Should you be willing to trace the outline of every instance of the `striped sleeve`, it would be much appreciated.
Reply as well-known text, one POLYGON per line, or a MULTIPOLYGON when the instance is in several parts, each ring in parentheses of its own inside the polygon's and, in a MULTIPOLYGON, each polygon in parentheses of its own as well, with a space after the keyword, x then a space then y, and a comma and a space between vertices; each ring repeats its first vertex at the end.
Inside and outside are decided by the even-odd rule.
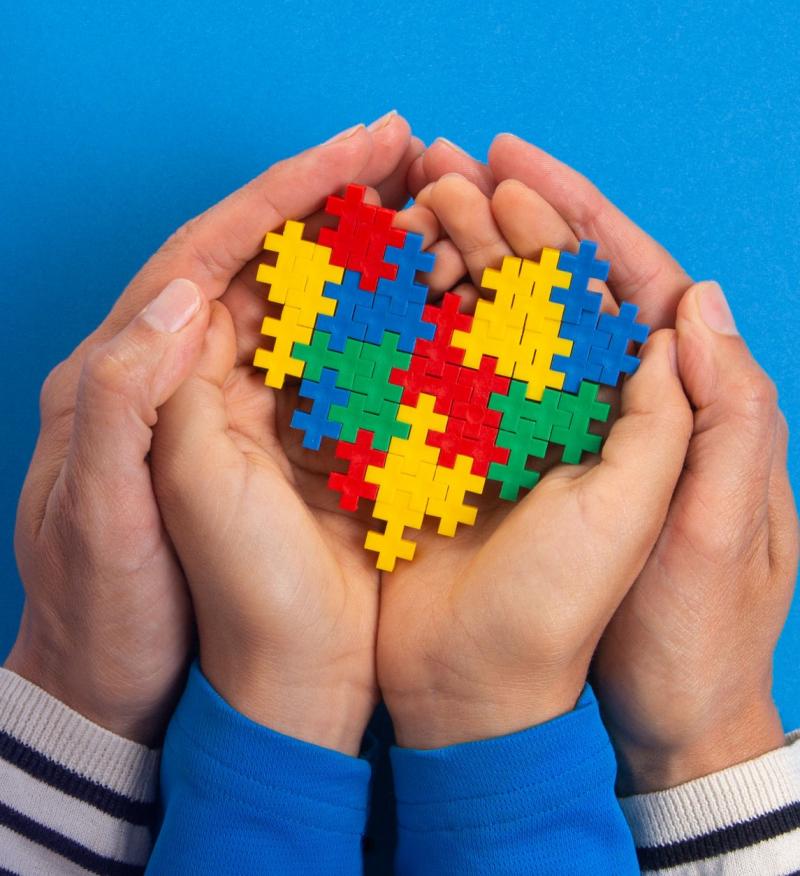
POLYGON ((642 873, 668 876, 707 876, 711 874, 758 874, 762 876, 786 876, 800 872, 800 730, 788 736, 786 746, 753 760, 665 791, 624 798, 620 802, 633 834, 642 873))
POLYGON ((88 721, 38 687, 10 671, 0 668, 0 874, 119 874, 123 876, 143 873, 152 847, 151 827, 154 823, 159 753, 124 739, 88 721))

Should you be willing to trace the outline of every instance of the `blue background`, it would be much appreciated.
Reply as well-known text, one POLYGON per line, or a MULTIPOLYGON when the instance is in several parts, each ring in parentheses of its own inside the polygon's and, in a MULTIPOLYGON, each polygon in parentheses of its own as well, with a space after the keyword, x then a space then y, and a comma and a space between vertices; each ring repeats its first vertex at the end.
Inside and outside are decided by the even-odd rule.
MULTIPOLYGON (((483 158, 494 133, 507 129, 532 140, 588 174, 623 208, 675 253, 693 275, 721 280, 747 341, 776 381, 794 434, 800 433, 800 397, 797 369, 800 258, 796 235, 800 222, 800 30, 780 0, 697 4, 511 2, 491 8, 463 2, 380 4, 284 2, 182 2, 4 3, 0 41, 0 278, 4 408, 0 465, 0 658, 12 642, 23 598, 11 546, 16 500, 37 432, 37 392, 46 372, 95 326, 138 267, 176 226, 256 174, 272 161, 397 106, 427 142, 441 133, 483 158)), ((777 655, 776 694, 787 726, 800 726, 800 604, 796 602, 777 655)), ((791 463, 795 489, 800 485, 800 466, 795 452, 791 463)))

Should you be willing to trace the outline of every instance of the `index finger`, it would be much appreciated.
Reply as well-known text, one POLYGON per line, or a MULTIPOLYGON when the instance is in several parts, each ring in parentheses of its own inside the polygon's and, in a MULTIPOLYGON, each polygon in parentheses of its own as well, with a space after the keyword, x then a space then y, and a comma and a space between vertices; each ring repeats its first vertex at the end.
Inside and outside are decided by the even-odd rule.
POLYGON ((489 165, 497 181, 514 178, 526 184, 549 202, 567 221, 578 238, 590 239, 598 242, 604 258, 610 259, 611 267, 608 284, 617 301, 630 301, 639 306, 643 320, 655 329, 674 326, 677 305, 693 281, 672 256, 609 201, 588 179, 542 150, 509 133, 496 137, 489 151, 489 165))
POLYGON ((234 276, 261 251, 265 233, 278 227, 288 218, 302 218, 320 208, 329 194, 357 178, 370 161, 373 144, 372 134, 362 125, 358 125, 328 142, 276 163, 260 175, 181 227, 152 257, 124 291, 94 337, 113 334, 126 323, 173 277, 182 276, 195 282, 209 299, 215 299, 223 293, 234 276))

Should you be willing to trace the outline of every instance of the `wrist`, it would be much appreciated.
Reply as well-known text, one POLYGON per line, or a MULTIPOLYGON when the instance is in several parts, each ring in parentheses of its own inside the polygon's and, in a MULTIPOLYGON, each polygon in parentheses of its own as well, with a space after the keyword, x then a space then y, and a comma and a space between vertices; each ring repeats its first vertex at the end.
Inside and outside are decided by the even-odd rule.
POLYGON ((677 735, 668 740, 644 742, 612 734, 619 761, 618 790, 620 796, 650 793, 668 789, 748 761, 781 747, 784 743, 784 735, 779 715, 773 702, 769 700, 741 708, 733 718, 720 717, 702 729, 677 735))
POLYGON ((31 630, 24 614, 18 637, 3 666, 35 685, 92 723, 130 741, 152 748, 159 746, 168 718, 169 706, 153 708, 151 704, 124 695, 102 671, 103 660, 93 658, 84 647, 79 660, 70 648, 61 647, 55 637, 40 635, 31 630))
POLYGON ((400 747, 427 750, 468 742, 491 739, 516 733, 544 723, 572 711, 580 696, 584 682, 542 687, 533 684, 523 690, 506 690, 499 684, 482 695, 468 695, 432 689, 400 695, 383 695, 392 719, 397 743, 400 747))
POLYGON ((230 706, 251 720, 287 736, 352 756, 358 755, 365 730, 377 702, 375 686, 346 674, 339 676, 321 672, 311 672, 299 676, 296 670, 283 672, 263 657, 240 655, 232 662, 201 648, 201 669, 210 683, 230 706))

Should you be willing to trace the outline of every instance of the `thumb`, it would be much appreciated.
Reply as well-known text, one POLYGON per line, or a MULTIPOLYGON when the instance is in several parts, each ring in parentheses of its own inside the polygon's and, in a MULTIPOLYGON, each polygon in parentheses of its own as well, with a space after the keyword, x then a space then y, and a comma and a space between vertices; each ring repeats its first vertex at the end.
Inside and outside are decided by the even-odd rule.
POLYGON ((136 469, 145 470, 158 408, 170 397, 189 374, 201 350, 209 315, 209 305, 199 288, 188 279, 175 279, 121 331, 88 354, 84 361, 78 387, 74 423, 65 471, 69 475, 102 481, 105 494, 129 495, 137 484, 129 479, 136 469))
POLYGON ((242 456, 228 434, 229 421, 223 388, 235 365, 236 349, 236 336, 229 310, 220 302, 211 302, 211 313, 201 352, 190 375, 161 409, 153 443, 151 463, 156 491, 165 518, 187 513, 187 497, 196 497, 196 486, 204 486, 199 498, 217 503, 220 495, 209 495, 208 484, 215 482, 220 472, 227 472, 225 481, 234 482, 232 466, 242 456))
POLYGON ((716 282, 701 282, 689 288, 680 302, 677 314, 678 356, 681 378, 695 411, 694 437, 686 466, 694 473, 703 473, 707 484, 713 485, 720 498, 752 495, 746 488, 751 485, 766 496, 772 460, 778 413, 775 387, 754 359, 739 334, 722 290, 716 282))
POLYGON ((692 428, 692 413, 678 375, 675 331, 664 329, 654 333, 642 350, 641 364, 635 374, 625 382, 622 393, 621 416, 612 427, 603 449, 601 461, 576 482, 580 489, 591 490, 592 506, 607 520, 613 520, 616 532, 635 543, 626 545, 627 554, 643 563, 661 531, 675 487, 682 471, 692 428))

